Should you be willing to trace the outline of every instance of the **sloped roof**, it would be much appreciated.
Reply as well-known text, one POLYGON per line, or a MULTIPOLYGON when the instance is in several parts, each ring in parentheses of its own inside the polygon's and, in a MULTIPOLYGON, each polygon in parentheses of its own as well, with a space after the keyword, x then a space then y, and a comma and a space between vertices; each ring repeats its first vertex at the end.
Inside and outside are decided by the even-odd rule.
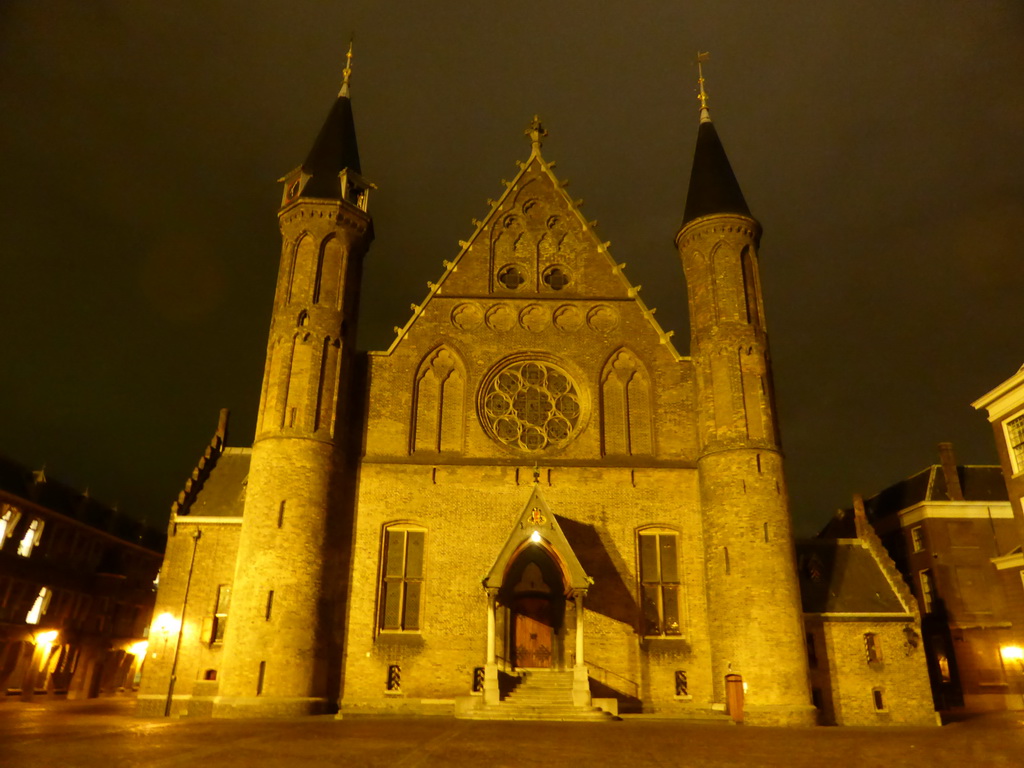
POLYGON ((866 546, 859 539, 816 539, 797 543, 798 572, 804 613, 889 613, 905 615, 906 611, 899 597, 895 592, 880 565, 866 546))
POLYGON ((699 126, 683 219, 683 225, 702 216, 726 213, 732 213, 750 216, 750 212, 715 127, 711 120, 705 120, 699 126))
POLYGON ((485 588, 498 589, 502 586, 506 573, 518 554, 526 547, 534 544, 547 550, 560 569, 566 590, 587 590, 594 581, 588 576, 543 497, 539 485, 535 485, 532 493, 512 529, 500 553, 483 581, 485 588))
POLYGON ((217 456, 195 499, 186 507, 176 513, 180 516, 225 517, 240 517, 243 511, 245 490, 248 477, 251 458, 251 448, 225 448, 217 456))
MULTIPOLYGON (((946 481, 941 465, 932 465, 911 477, 887 487, 874 496, 866 500, 865 504, 869 517, 876 518, 888 516, 925 501, 950 501, 946 481)), ((1000 467, 991 465, 957 465, 957 472, 965 501, 1008 501, 1008 495, 1000 467)))
POLYGON ((34 471, 7 457, 0 456, 0 490, 12 496, 109 534, 124 541, 139 545, 161 553, 166 544, 163 532, 129 516, 81 491, 47 476, 45 470, 34 471))
POLYGON ((610 242, 601 241, 594 229, 596 222, 589 221, 580 210, 581 201, 575 200, 564 190, 568 182, 559 180, 553 169, 556 163, 547 161, 542 155, 540 141, 535 141, 529 158, 524 162, 517 161, 519 171, 511 181, 504 181, 504 190, 496 200, 487 200, 491 208, 482 220, 474 219, 475 229, 469 239, 459 241, 460 251, 453 261, 444 261, 444 271, 437 282, 428 282, 428 294, 422 302, 412 305, 412 314, 404 326, 396 329, 396 337, 386 351, 369 353, 385 355, 392 353, 407 335, 435 296, 451 297, 478 295, 479 289, 475 286, 469 293, 452 285, 458 282, 460 265, 466 275, 465 263, 475 258, 476 246, 487 242, 487 233, 494 223, 509 214, 509 206, 527 183, 537 181, 554 191, 555 213, 564 214, 579 225, 581 239, 588 243, 594 256, 594 267, 598 264, 613 273, 618 284, 618 295, 632 300, 636 304, 654 332, 676 360, 684 359, 671 341, 674 331, 664 331, 654 316, 655 310, 647 307, 640 295, 640 286, 633 285, 623 270, 626 265, 615 261, 610 250, 610 242))
POLYGON ((360 165, 351 100, 347 95, 339 95, 332 107, 306 159, 301 166, 302 170, 311 177, 302 190, 300 197, 339 199, 341 195, 339 175, 345 168, 360 173, 360 165))

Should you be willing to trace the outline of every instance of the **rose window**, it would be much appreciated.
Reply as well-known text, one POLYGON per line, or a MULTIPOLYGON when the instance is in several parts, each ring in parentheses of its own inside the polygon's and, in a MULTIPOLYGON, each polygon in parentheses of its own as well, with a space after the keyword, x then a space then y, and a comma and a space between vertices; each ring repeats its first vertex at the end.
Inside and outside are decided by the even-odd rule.
POLYGON ((567 443, 577 430, 582 410, 577 388, 567 374, 549 364, 535 361, 514 363, 504 368, 487 384, 482 403, 482 414, 485 427, 496 440, 511 447, 533 452, 567 443))

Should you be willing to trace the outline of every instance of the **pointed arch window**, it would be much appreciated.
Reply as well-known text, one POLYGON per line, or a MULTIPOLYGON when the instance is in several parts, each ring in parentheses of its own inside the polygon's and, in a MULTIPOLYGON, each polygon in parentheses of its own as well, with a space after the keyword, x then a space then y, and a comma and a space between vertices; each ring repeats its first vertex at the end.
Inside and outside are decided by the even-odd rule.
POLYGON ((680 603, 680 586, 678 552, 678 535, 676 531, 647 529, 638 533, 638 556, 640 573, 643 632, 645 636, 681 636, 680 603))
POLYGON ((384 632, 394 631, 417 632, 421 629, 422 607, 424 580, 425 528, 398 524, 385 528, 382 552, 378 629, 384 632))

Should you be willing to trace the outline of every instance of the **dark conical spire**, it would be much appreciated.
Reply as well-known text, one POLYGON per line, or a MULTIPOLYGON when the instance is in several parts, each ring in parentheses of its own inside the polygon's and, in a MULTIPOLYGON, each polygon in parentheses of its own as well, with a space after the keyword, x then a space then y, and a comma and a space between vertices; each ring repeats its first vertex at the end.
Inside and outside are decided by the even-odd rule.
POLYGON ((683 225, 702 216, 725 213, 732 213, 750 216, 750 212, 713 123, 708 109, 701 64, 708 54, 698 54, 700 92, 698 98, 700 102, 700 122, 684 213, 683 225))
POLYGON ((352 47, 350 43, 346 58, 343 81, 338 97, 327 117, 306 159, 301 166, 302 171, 311 177, 301 192, 302 197, 337 199, 341 197, 339 174, 346 169, 361 173, 349 87, 351 71, 352 47))

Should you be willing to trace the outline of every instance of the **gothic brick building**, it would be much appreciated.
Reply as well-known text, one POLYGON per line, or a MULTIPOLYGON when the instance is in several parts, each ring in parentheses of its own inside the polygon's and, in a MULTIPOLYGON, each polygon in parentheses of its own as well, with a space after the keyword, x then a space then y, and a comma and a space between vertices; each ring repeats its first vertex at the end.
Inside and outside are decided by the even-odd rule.
POLYGON ((688 287, 692 334, 689 357, 680 353, 569 196, 542 152, 543 128, 536 118, 529 128, 530 154, 387 350, 362 353, 355 349, 361 269, 374 235, 368 200, 373 186, 361 173, 346 68, 345 84, 305 162, 285 177, 280 219, 283 243, 255 441, 251 448, 225 448, 223 424, 174 509, 158 608, 183 618, 179 651, 150 661, 140 699, 139 714, 183 713, 234 716, 364 711, 454 712, 466 716, 602 717, 595 707, 791 724, 814 723, 803 615, 774 401, 757 251, 762 228, 751 216, 703 100, 692 174, 677 245, 688 287))

